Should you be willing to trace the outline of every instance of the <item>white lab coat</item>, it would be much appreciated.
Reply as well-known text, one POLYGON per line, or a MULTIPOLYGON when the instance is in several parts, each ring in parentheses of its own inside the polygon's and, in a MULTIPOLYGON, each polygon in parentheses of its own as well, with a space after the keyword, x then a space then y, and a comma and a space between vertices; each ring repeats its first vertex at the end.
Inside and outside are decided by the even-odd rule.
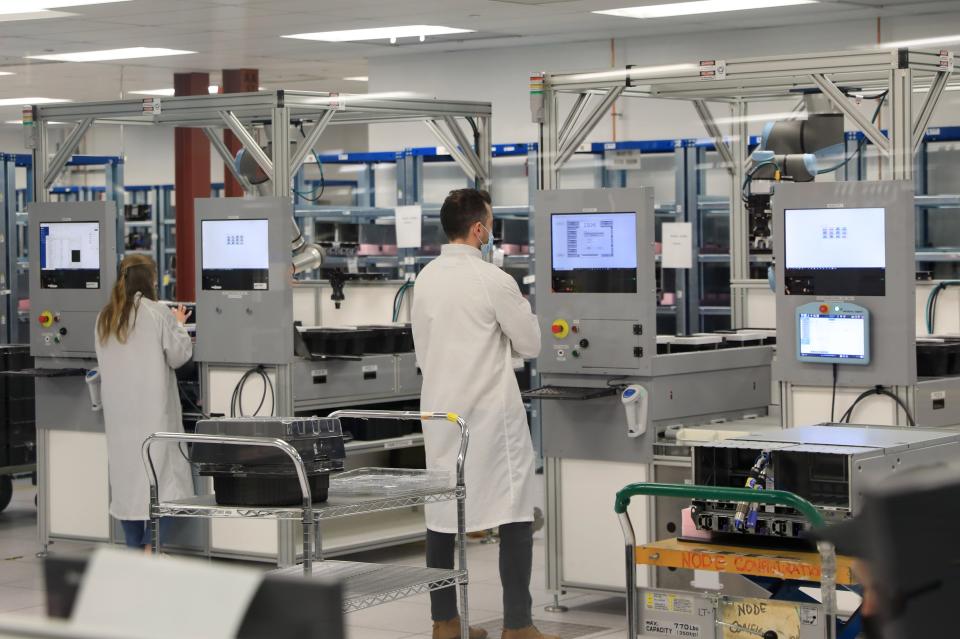
MULTIPOLYGON (((536 318, 513 278, 501 269, 482 260, 480 250, 466 245, 444 244, 441 255, 425 267, 417 278, 412 313, 412 325, 418 363, 423 375, 421 406, 422 411, 458 413, 466 420, 470 435, 465 474, 467 531, 490 529, 506 523, 532 521, 535 504, 534 455, 527 419, 512 364, 513 357, 536 358, 540 349, 540 329, 536 318)), ((459 441, 459 429, 451 422, 429 421, 423 423, 428 468, 449 470, 454 477, 459 441)), ((456 502, 445 502, 426 506, 427 528, 442 533, 457 533, 456 502)))
MULTIPOLYGON (((95 336, 96 351, 101 379, 101 390, 108 454, 110 493, 110 514, 120 520, 149 520, 149 484, 141 455, 141 445, 147 436, 156 432, 183 432, 181 407, 174 370, 189 361, 192 354, 192 340, 168 307, 138 295, 136 320, 124 345, 111 337, 104 344, 95 336)), ((151 449, 159 481, 159 493, 162 500, 184 499, 194 495, 190 467, 175 445, 156 443, 151 449)))

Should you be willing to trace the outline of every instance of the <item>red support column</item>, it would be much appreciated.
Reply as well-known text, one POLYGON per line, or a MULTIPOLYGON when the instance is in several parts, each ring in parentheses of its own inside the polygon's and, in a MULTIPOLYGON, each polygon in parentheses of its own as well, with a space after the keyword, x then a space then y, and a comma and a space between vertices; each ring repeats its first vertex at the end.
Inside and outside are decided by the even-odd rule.
MULTIPOLYGON (((209 198, 211 194, 211 151, 209 142, 199 128, 179 128, 175 128, 175 179, 176 231, 176 298, 180 301, 196 301, 195 270, 195 248, 196 244, 194 202, 195 198, 209 198)), ((208 93, 209 73, 181 73, 174 75, 175 96, 204 95, 208 93)))
MULTIPOLYGON (((257 92, 259 88, 259 71, 255 69, 223 69, 222 74, 222 85, 223 93, 234 93, 257 92)), ((224 174, 225 188, 224 193, 225 197, 243 197, 244 190, 225 167, 224 174)), ((240 150, 241 145, 234 134, 228 130, 224 131, 224 142, 234 156, 240 150)))

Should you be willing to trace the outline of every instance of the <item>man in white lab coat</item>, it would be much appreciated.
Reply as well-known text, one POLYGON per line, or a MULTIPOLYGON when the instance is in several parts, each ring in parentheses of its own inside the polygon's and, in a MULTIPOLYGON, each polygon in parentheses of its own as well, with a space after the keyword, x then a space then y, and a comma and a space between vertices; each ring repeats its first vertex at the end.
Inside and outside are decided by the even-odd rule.
MULTIPOLYGON (((500 527, 500 574, 503 587, 504 624, 503 639, 545 639, 532 623, 529 586, 532 560, 532 525, 535 504, 534 455, 527 420, 512 362, 514 357, 533 358, 539 354, 541 339, 537 319, 513 278, 489 261, 493 248, 493 218, 489 194, 471 188, 451 192, 441 208, 441 222, 449 243, 442 247, 441 255, 425 267, 416 280, 412 314, 413 333, 418 363, 423 375, 421 410, 459 413, 467 422, 470 436, 465 475, 467 531, 477 531, 500 527)), ((453 568, 457 522, 455 501, 427 505, 427 565, 436 568, 453 568)), ((423 423, 428 468, 455 470, 459 438, 458 430, 445 422, 423 423)), ((432 593, 433 639, 456 639, 461 635, 455 590, 450 588, 432 593)), ((470 639, 484 639, 486 631, 471 628, 470 639)))

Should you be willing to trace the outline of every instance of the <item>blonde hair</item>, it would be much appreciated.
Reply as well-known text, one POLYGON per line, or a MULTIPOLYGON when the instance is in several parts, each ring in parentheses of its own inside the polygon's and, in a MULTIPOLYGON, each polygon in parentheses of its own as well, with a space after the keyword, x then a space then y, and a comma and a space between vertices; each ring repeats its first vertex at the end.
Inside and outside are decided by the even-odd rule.
POLYGON ((151 257, 143 255, 129 255, 122 260, 117 280, 112 290, 109 302, 102 310, 97 321, 97 332, 101 343, 106 343, 111 336, 116 338, 119 343, 126 343, 129 332, 135 325, 138 306, 136 302, 138 293, 151 300, 157 301, 156 291, 157 269, 155 262, 151 257))

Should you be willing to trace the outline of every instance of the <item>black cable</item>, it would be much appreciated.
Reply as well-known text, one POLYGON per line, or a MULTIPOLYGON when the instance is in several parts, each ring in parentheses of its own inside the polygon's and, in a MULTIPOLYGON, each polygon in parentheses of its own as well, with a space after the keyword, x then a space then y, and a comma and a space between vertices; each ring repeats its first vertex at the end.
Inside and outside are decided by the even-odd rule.
POLYGON ((916 427, 916 423, 914 418, 903 400, 887 389, 883 388, 878 391, 878 393, 886 396, 894 400, 904 412, 911 427, 916 427))
POLYGON ((198 405, 197 403, 193 401, 183 388, 182 383, 178 381, 178 389, 181 399, 186 401, 190 406, 192 408, 205 419, 210 419, 210 416, 205 413, 198 405))
POLYGON ((271 398, 271 410, 270 415, 273 416, 276 412, 276 396, 274 387, 271 380, 269 376, 261 365, 261 373, 266 381, 270 388, 271 398))
POLYGON ((839 423, 848 423, 852 416, 852 412, 859 402, 875 393, 874 388, 861 393, 853 402, 840 418, 839 423))
POLYGON ((860 401, 872 395, 883 395, 893 399, 904 412, 911 427, 916 427, 915 419, 902 399, 897 396, 888 389, 882 386, 876 386, 860 394, 854 401, 841 418, 840 423, 849 423, 852 418, 853 411, 860 401))
POLYGON ((838 364, 833 362, 832 379, 832 390, 831 403, 830 422, 834 424, 836 395, 837 391, 838 371, 838 364))
POLYGON ((251 375, 257 372, 257 368, 251 368, 244 373, 234 388, 231 399, 230 412, 231 418, 236 416, 237 409, 239 406, 239 416, 244 418, 242 403, 243 388, 245 387, 246 382, 251 375))
MULTIPOLYGON (((316 196, 312 198, 301 196, 315 203, 320 201, 325 191, 325 178, 323 165, 318 154, 311 149, 318 167, 320 174, 320 191, 316 196)), ((303 138, 306 139, 306 135, 303 126, 302 121, 299 124, 299 129, 303 138)))
POLYGON ((263 371, 263 368, 258 366, 257 371, 263 381, 263 388, 261 397, 258 405, 254 412, 253 416, 258 416, 266 398, 267 388, 267 379, 263 371))

